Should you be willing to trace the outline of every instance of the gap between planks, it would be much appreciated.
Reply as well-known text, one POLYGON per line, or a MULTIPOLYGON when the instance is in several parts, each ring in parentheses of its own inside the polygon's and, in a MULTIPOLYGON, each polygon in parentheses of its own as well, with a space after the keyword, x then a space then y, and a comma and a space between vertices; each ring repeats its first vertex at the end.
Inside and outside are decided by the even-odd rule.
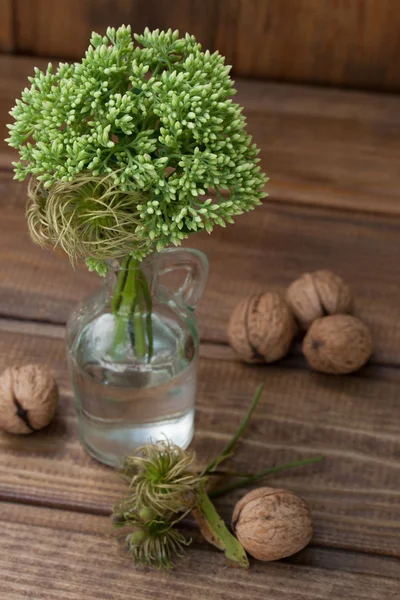
MULTIPOLYGON (((0 317, 0 332, 2 332, 48 338, 53 339, 64 339, 65 335, 65 325, 59 324, 48 323, 41 321, 36 321, 21 319, 0 317)), ((234 351, 225 343, 219 343, 203 340, 200 345, 200 356, 217 360, 232 360, 234 357, 234 351)))
MULTIPOLYGON (((8 318, 0 316, 0 332, 24 335, 54 339, 65 339, 65 325, 56 323, 52 323, 14 318, 8 318)), ((236 359, 236 355, 230 346, 224 341, 219 342, 212 340, 202 339, 200 345, 200 357, 205 358, 224 361, 231 361, 236 359)), ((400 381, 400 367, 394 364, 372 363, 364 367, 360 376, 387 380, 400 381)), ((297 368, 308 369, 307 364, 301 353, 301 346, 298 342, 294 347, 292 352, 283 360, 278 363, 281 368, 297 368)))
MULTIPOLYGON (((4 502, 0 499, 1 516, 0 520, 10 524, 14 529, 18 526, 22 529, 27 526, 36 530, 38 540, 46 536, 41 532, 48 530, 54 530, 63 537, 69 537, 75 534, 98 537, 103 539, 105 544, 112 546, 110 535, 113 531, 109 518, 109 513, 103 514, 96 514, 72 510, 67 507, 51 507, 17 503, 13 502, 4 502)), ((378 554, 311 544, 300 553, 282 561, 266 564, 252 561, 252 571, 276 567, 284 569, 294 569, 302 567, 310 567, 314 569, 340 570, 358 574, 373 575, 385 579, 400 579, 400 560, 390 557, 385 557, 378 554)), ((222 554, 217 556, 201 537, 194 523, 189 517, 182 521, 183 530, 193 539, 193 546, 188 555, 199 550, 205 552, 213 561, 215 556, 217 566, 223 567, 224 560, 222 554)))

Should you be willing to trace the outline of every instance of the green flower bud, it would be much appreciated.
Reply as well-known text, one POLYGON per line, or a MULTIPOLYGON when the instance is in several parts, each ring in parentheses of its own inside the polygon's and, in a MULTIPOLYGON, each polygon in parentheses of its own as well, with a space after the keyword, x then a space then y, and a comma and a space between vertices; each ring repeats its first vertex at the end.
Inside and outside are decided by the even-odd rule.
POLYGON ((142 507, 139 512, 139 516, 142 521, 146 523, 152 521, 156 516, 155 511, 148 507, 142 507))

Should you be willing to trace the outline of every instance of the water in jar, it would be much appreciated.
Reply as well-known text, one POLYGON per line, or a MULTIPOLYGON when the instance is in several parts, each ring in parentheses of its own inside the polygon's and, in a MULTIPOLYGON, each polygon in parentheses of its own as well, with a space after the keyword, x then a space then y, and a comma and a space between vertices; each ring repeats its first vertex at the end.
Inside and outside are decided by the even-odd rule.
POLYGON ((193 437, 194 425, 194 409, 197 368, 197 351, 189 331, 178 327, 176 322, 165 317, 161 318, 156 314, 152 314, 154 346, 151 362, 137 360, 128 334, 122 348, 116 348, 114 343, 116 322, 114 315, 105 313, 85 326, 75 341, 68 358, 78 417, 80 437, 88 452, 100 461, 113 466, 118 464, 122 458, 150 440, 155 441, 166 437, 179 446, 186 448, 193 437))

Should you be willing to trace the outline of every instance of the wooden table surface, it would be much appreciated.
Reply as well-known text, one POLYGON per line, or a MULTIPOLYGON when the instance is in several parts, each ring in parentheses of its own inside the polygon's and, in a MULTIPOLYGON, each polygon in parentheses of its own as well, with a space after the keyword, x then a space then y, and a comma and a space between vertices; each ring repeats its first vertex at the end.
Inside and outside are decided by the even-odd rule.
MULTIPOLYGON (((325 462, 272 477, 268 484, 289 488, 305 497, 312 507, 315 531, 311 545, 300 554, 279 563, 253 562, 249 572, 226 568, 222 555, 193 532, 195 542, 171 574, 134 571, 129 561, 121 559, 110 536, 110 508, 126 488, 114 471, 92 460, 79 444, 63 338, 65 320, 75 303, 100 284, 96 276, 79 267, 74 273, 64 257, 39 250, 29 240, 24 217, 25 185, 13 182, 10 164, 13 155, 3 142, 0 148, 0 369, 17 362, 39 361, 49 365, 59 381, 61 398, 56 418, 48 430, 24 438, 0 434, 0 599, 100 600, 151 599, 241 600, 392 599, 400 597, 400 103, 399 97, 266 83, 240 81, 238 99, 244 104, 250 130, 262 148, 263 167, 271 176, 270 196, 257 211, 239 218, 235 226, 191 238, 190 243, 208 253, 211 269, 209 284, 198 311, 202 335, 201 357, 194 448, 203 462, 224 445, 242 418, 258 382, 265 381, 265 391, 256 416, 232 463, 236 469, 262 469, 282 462, 323 454, 325 462), (339 377, 318 375, 308 370, 297 345, 287 359, 272 366, 244 366, 236 361, 226 341, 226 324, 233 306, 245 294, 286 285, 301 273, 320 268, 331 268, 351 283, 356 297, 356 311, 372 328, 376 349, 370 364, 356 375, 339 377)), ((0 132, 4 138, 8 111, 33 68, 31 59, 0 57, 0 132)), ((218 501, 218 508, 227 520, 241 491, 218 501)))

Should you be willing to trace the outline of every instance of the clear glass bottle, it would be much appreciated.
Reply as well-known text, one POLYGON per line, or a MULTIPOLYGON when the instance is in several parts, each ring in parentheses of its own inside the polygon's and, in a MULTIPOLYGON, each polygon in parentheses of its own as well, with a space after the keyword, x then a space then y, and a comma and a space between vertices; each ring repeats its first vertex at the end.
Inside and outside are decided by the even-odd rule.
POLYGON ((199 337, 194 309, 204 289, 208 272, 208 263, 204 253, 189 249, 172 248, 151 255, 139 264, 131 260, 114 261, 110 266, 103 289, 81 302, 71 315, 67 325, 67 349, 69 369, 73 387, 81 442, 93 457, 106 464, 115 466, 125 456, 150 439, 158 440, 165 436, 181 447, 187 447, 193 436, 199 337), (167 281, 176 270, 183 270, 186 275, 183 285, 175 292, 160 282, 160 277, 167 281))

